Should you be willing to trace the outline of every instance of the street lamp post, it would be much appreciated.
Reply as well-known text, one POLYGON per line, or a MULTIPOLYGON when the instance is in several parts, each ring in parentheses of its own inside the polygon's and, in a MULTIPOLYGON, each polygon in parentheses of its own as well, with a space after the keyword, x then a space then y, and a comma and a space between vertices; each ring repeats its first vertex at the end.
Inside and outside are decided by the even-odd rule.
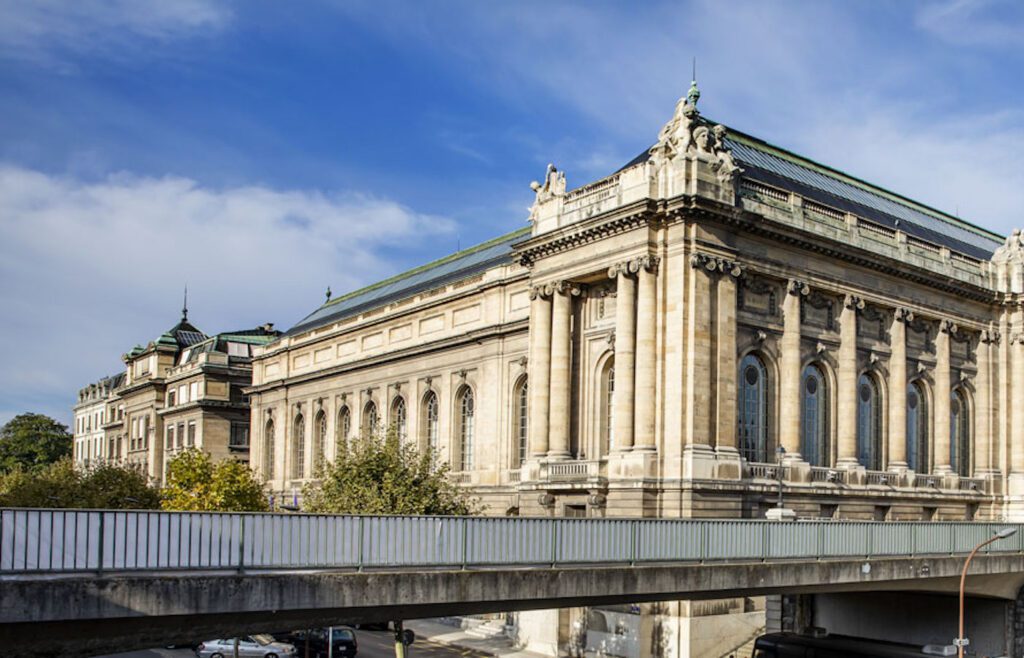
POLYGON ((959 592, 959 631, 958 636, 953 642, 957 646, 958 658, 963 658, 964 654, 964 647, 970 642, 965 636, 964 624, 965 600, 965 584, 968 568, 971 561, 977 552, 984 547, 996 541, 1010 537, 1016 533, 1016 528, 1005 528, 995 533, 993 537, 982 542, 975 547, 969 555, 962 569, 959 592))

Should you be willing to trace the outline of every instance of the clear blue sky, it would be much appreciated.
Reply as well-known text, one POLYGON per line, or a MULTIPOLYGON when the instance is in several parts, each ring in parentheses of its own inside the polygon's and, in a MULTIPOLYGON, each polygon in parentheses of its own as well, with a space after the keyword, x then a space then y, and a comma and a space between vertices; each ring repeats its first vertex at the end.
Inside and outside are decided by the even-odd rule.
POLYGON ((933 2, 550 2, 338 0, 334 2, 74 0, 0 1, 0 422, 29 409, 68 419, 77 388, 121 368, 120 354, 153 339, 177 320, 182 287, 188 282, 192 320, 209 333, 271 321, 287 328, 322 301, 325 287, 345 291, 524 225, 532 181, 550 161, 567 171, 570 188, 610 173, 650 144, 690 81, 690 58, 697 56, 702 110, 717 120, 1004 233, 1024 221, 1024 3, 957 0, 933 2))

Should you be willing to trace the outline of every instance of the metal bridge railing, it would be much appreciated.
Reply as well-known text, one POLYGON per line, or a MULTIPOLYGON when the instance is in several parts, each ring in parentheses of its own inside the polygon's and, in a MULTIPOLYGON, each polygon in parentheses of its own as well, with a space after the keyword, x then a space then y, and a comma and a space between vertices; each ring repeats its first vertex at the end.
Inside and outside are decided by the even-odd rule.
MULTIPOLYGON (((115 572, 165 570, 226 570, 420 568, 424 567, 477 568, 525 565, 633 564, 663 562, 688 562, 801 560, 964 554, 995 531, 1016 524, 815 521, 788 523, 748 520, 575 519, 527 518, 370 516, 29 509, 1 509, 0 514, 0 575, 35 573, 115 572)), ((985 552, 1024 553, 1024 531, 989 546, 985 552)))

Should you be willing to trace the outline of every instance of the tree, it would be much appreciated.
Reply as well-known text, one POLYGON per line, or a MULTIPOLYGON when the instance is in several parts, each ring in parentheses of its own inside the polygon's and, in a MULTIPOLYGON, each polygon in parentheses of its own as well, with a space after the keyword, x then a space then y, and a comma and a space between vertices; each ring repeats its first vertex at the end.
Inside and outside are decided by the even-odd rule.
POLYGON ((84 469, 76 469, 72 461, 67 458, 33 472, 19 468, 0 475, 0 507, 29 507, 93 509, 159 509, 160 499, 158 490, 150 484, 145 473, 133 466, 103 463, 84 469))
POLYGON ((414 445, 400 441, 396 432, 392 430, 383 436, 368 435, 349 441, 333 463, 326 463, 319 469, 316 480, 303 487, 303 507, 306 511, 322 513, 432 515, 467 515, 476 512, 477 503, 449 477, 448 465, 438 463, 432 451, 421 452, 414 445))
POLYGON ((32 413, 25 413, 14 417, 0 428, 0 474, 20 469, 31 472, 37 472, 71 455, 72 449, 72 436, 65 425, 45 415, 32 413))
POLYGON ((196 449, 189 449, 180 453, 168 462, 166 484, 162 492, 162 508, 166 510, 187 511, 265 511, 269 508, 264 485, 247 465, 233 459, 214 464, 209 454, 196 449))

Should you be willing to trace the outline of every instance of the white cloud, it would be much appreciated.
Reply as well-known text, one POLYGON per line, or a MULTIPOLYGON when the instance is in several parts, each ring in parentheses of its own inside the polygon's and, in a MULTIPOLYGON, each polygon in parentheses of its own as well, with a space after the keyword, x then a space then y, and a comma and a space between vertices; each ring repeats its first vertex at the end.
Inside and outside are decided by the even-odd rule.
POLYGON ((0 406, 9 409, 39 401, 66 400, 69 409, 39 409, 66 418, 76 389, 120 368, 119 356, 136 344, 152 340, 178 320, 183 285, 189 283, 191 320, 208 333, 254 326, 272 320, 285 329, 321 303, 328 284, 337 294, 392 274, 399 266, 382 255, 454 229, 449 219, 420 214, 392 201, 362 194, 272 189, 263 186, 211 189, 181 177, 150 178, 119 174, 91 183, 9 165, 0 167, 0 322, 4 328, 4 341, 0 342, 0 406))
POLYGON ((33 0, 29 2, 18 0, 0 0, 0 55, 63 68, 73 67, 70 57, 88 53, 99 53, 127 58, 143 52, 138 46, 218 32, 229 24, 232 14, 223 2, 216 0, 174 0, 158 2, 140 2, 133 0, 33 0))
POLYGON ((1024 35, 1024 12, 1018 0, 1005 1, 983 0, 946 0, 948 1, 922 5, 917 14, 917 25, 940 40, 956 45, 1019 48, 1024 35))

